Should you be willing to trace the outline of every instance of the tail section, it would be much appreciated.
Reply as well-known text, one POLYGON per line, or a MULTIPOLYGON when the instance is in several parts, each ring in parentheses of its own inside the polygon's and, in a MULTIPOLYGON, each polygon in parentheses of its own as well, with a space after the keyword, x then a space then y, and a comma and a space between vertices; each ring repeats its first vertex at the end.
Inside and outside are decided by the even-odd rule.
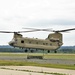
POLYGON ((61 46, 63 44, 62 39, 62 34, 60 33, 56 33, 58 32, 54 33, 48 35, 48 39, 52 42, 58 42, 59 46, 61 46))

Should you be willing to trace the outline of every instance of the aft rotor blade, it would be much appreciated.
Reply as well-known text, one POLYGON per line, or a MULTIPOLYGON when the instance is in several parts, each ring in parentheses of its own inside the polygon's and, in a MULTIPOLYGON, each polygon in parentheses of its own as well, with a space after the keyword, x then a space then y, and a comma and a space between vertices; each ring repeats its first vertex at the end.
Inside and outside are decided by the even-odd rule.
POLYGON ((53 32, 65 32, 75 30, 75 28, 73 28, 71 29, 60 30, 56 30, 58 31, 53 30, 53 32))

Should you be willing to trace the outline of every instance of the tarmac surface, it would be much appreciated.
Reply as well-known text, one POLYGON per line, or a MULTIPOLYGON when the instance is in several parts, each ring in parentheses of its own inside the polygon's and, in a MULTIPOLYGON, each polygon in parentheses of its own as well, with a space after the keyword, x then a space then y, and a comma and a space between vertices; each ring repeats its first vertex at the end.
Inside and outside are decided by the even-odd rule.
POLYGON ((49 68, 42 67, 28 66, 0 66, 0 75, 54 75, 52 74, 39 73, 42 72, 53 73, 57 73, 69 75, 75 75, 75 70, 71 70, 63 69, 49 68), (28 73, 28 71, 29 71, 29 72, 28 73))
MULTIPOLYGON (((0 75, 45 75, 43 73, 39 73, 27 72, 20 71, 10 70, 0 69, 0 75)), ((53 75, 51 74, 45 74, 48 75, 53 75)))

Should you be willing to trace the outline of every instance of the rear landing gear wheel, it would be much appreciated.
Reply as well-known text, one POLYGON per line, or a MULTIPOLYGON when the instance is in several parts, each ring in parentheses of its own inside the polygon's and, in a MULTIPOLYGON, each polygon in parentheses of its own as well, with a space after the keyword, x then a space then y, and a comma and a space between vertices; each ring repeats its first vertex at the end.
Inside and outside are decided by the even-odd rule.
POLYGON ((25 50, 26 54, 28 51, 29 50, 25 50))
POLYGON ((56 49, 54 52, 55 53, 57 53, 56 49))

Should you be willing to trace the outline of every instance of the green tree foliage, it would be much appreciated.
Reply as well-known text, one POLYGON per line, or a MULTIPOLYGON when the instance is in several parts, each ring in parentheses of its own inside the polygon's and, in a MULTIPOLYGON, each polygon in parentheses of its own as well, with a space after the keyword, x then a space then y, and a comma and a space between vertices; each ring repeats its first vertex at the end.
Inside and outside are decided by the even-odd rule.
MULTIPOLYGON (((28 50, 30 49, 26 49, 24 48, 25 49, 20 48, 16 48, 8 46, 0 46, 0 52, 18 52, 22 53, 27 52, 31 52, 33 50, 33 52, 42 53, 43 51, 43 50, 40 50, 38 49, 39 50, 33 49, 28 50)), ((60 48, 57 50, 57 53, 75 53, 75 46, 64 46, 60 48)), ((52 50, 51 52, 50 50, 49 53, 53 53, 55 51, 52 50)), ((44 50, 45 54, 46 52, 47 54, 48 50, 44 50)))

